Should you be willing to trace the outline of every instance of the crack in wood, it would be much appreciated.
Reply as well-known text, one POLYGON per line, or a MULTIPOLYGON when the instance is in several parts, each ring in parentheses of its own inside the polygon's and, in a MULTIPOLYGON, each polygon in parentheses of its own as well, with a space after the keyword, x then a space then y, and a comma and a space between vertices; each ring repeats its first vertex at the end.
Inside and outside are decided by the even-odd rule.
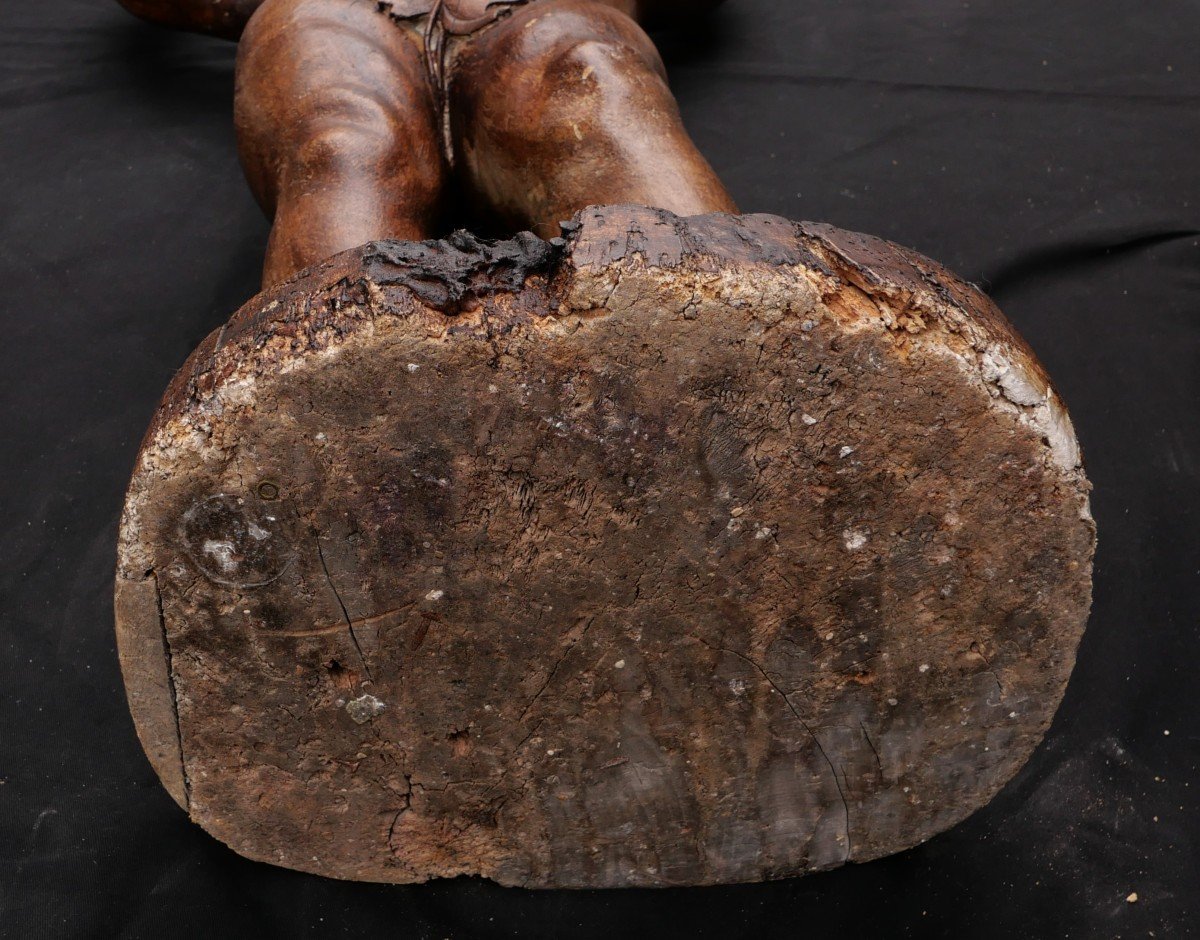
POLYGON ((546 678, 540 687, 525 707, 517 720, 518 725, 523 723, 530 710, 549 686, 561 665, 574 648, 585 638, 596 618, 592 615, 587 621, 578 637, 570 643, 566 650, 562 653, 548 673, 546 678))
POLYGON ((394 843, 395 831, 401 817, 411 810, 413 786, 411 774, 403 774, 407 790, 402 797, 402 805, 393 817, 388 829, 386 840, 389 850, 394 854, 398 853, 394 843))
POLYGON ((323 551, 320 544, 320 537, 318 533, 314 533, 314 539, 320 563, 329 587, 334 595, 343 614, 347 630, 368 680, 374 682, 373 676, 354 629, 354 623, 344 602, 333 580, 324 557, 323 551))
POLYGON ((881 757, 879 752, 872 740, 866 728, 865 723, 860 720, 859 725, 865 739, 875 758, 879 774, 881 778, 884 776, 883 771, 881 757))
POLYGON ((711 645, 701 638, 697 637, 698 641, 711 650, 731 654, 743 660, 757 670, 783 700, 789 710, 810 737, 831 772, 844 812, 844 831, 846 842, 845 862, 851 858, 852 844, 850 810, 841 779, 836 768, 817 735, 800 714, 784 691, 757 661, 735 650, 711 645))
POLYGON ((157 613, 164 653, 167 682, 176 737, 178 759, 183 790, 185 808, 190 814, 191 802, 191 783, 189 779, 183 752, 181 725, 178 704, 178 697, 175 683, 172 647, 168 636, 161 592, 156 570, 151 569, 147 577, 153 580, 157 613))
POLYGON ((981 645, 977 642, 971 643, 971 650, 982 659, 987 670, 995 682, 1000 695, 1000 701, 1003 701, 1005 694, 1003 686, 988 657, 983 653, 981 645))

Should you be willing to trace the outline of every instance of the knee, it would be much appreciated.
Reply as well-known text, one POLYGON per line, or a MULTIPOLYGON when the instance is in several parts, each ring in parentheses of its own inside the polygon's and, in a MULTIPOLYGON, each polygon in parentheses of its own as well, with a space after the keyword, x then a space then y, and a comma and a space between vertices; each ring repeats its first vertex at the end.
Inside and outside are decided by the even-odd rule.
POLYGON ((407 116, 428 111, 433 105, 426 85, 421 49, 409 34, 395 27, 373 4, 350 0, 266 0, 253 15, 239 45, 235 89, 236 110, 275 134, 287 135, 292 128, 305 125, 313 115, 324 114, 332 120, 348 120, 368 126, 403 123, 407 116))
POLYGON ((302 186, 315 179, 369 174, 391 178, 402 175, 412 189, 436 188, 442 160, 434 106, 425 78, 422 58, 412 39, 375 11, 374 5, 348 0, 267 0, 253 17, 239 52, 235 98, 235 117, 243 163, 254 189, 267 203, 274 202, 273 192, 281 187, 302 186))
POLYGON ((285 187, 308 180, 374 172, 385 173, 399 161, 402 149, 421 150, 420 141, 433 135, 427 127, 423 135, 410 125, 414 123, 369 89, 348 85, 329 84, 304 94, 275 98, 265 105, 251 96, 239 96, 236 109, 240 150, 253 178, 255 169, 264 171, 274 178, 274 185, 285 187))
POLYGON ((584 93, 600 79, 617 80, 640 77, 649 72, 662 79, 666 74, 653 43, 633 19, 608 5, 591 0, 563 0, 557 3, 534 4, 521 8, 475 43, 467 61, 467 82, 478 92, 504 87, 506 100, 516 106, 517 102, 507 92, 518 88, 524 97, 548 97, 584 93))
POLYGON ((658 78, 666 77, 663 65, 653 42, 631 18, 610 6, 590 0, 568 0, 536 13, 518 33, 519 51, 515 61, 523 64, 533 82, 559 92, 585 92, 590 80, 605 81, 640 80, 650 71, 658 78))
POLYGON ((399 137, 382 117, 368 118, 360 114, 356 119, 332 119, 328 117, 308 121, 294 130, 295 138, 281 153, 285 181, 353 175, 371 171, 386 172, 389 164, 396 161, 400 145, 399 137))
POLYGON ((510 139, 552 139, 568 147, 592 132, 613 99, 656 100, 666 88, 662 63, 652 42, 632 19, 611 7, 591 0, 565 0, 552 4, 532 4, 506 20, 474 44, 456 78, 455 130, 470 139, 482 133, 499 134, 510 139))
POLYGON ((293 132, 293 138, 279 150, 277 185, 281 192, 299 195, 330 187, 340 192, 372 191, 413 206, 433 204, 436 200, 443 184, 443 159, 438 140, 430 132, 416 133, 407 124, 397 123, 389 112, 371 102, 343 100, 336 110, 325 111, 302 122, 293 132))
POLYGON ((444 160, 436 134, 431 109, 415 108, 409 112, 397 112, 392 103, 357 87, 331 85, 252 125, 241 115, 238 123, 239 147, 248 182, 266 211, 273 213, 281 201, 326 192, 348 193, 373 191, 412 205, 433 204, 443 184, 444 160))

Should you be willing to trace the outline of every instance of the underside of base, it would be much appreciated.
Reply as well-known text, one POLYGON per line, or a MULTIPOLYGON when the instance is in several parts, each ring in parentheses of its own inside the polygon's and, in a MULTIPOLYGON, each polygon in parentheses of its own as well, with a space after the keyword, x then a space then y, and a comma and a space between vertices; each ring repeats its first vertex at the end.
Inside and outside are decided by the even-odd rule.
POLYGON ((197 351, 168 392, 140 454, 123 519, 117 589, 118 636, 130 701, 146 750, 167 787, 198 823, 248 857, 337 877, 400 883, 468 873, 529 886, 689 885, 787 876, 893 853, 931 837, 987 802, 1033 752, 1061 699, 1087 615, 1094 534, 1078 452, 1065 410, 1030 351, 982 295, 920 257, 877 240, 769 217, 679 219, 653 209, 590 209, 555 242, 376 244, 352 251, 253 301, 197 351))

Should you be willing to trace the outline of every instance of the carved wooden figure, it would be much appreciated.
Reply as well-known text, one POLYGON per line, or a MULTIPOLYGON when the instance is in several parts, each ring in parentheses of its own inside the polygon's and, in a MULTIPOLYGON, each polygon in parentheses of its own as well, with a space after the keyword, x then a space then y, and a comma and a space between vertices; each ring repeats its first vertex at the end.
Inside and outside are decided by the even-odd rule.
POLYGON ((115 612, 122 665, 139 736, 165 786, 196 822, 246 856, 336 877, 404 883, 467 873, 525 886, 693 885, 787 876, 894 853, 937 834, 988 801, 1029 757, 1059 705, 1088 612, 1094 532, 1077 442, 1062 401, 1032 352, 981 292, 916 254, 873 238, 769 216, 743 216, 685 133, 653 45, 637 22, 692 13, 698 4, 625 0, 121 0, 139 16, 239 40, 236 113, 241 153, 252 189, 274 219, 261 292, 197 349, 167 391, 138 457, 121 529, 115 612), (515 238, 431 240, 452 206, 515 238))

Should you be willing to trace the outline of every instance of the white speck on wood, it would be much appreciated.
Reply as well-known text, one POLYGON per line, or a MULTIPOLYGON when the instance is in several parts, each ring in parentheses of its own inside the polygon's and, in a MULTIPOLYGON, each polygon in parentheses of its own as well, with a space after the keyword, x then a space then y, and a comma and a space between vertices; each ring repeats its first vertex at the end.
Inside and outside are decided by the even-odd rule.
POLYGON ((213 558, 224 573, 233 573, 237 567, 237 561, 235 557, 235 548, 232 542, 227 540, 207 540, 203 543, 202 550, 204 554, 213 558))
POLYGON ((365 694, 345 704, 345 709, 351 718, 358 724, 363 724, 380 714, 386 707, 385 703, 371 694, 365 694))

